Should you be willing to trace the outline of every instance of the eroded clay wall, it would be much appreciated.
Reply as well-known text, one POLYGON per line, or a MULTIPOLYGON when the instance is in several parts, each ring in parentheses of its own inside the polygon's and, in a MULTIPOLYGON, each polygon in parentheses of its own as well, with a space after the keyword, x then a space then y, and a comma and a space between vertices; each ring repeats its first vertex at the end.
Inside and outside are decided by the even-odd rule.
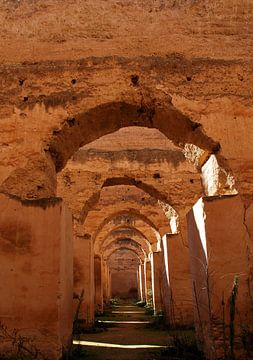
POLYGON ((245 356, 245 346, 242 341, 243 337, 247 338, 252 330, 252 300, 251 296, 252 290, 252 241, 245 225, 244 218, 245 209, 239 195, 234 197, 212 198, 207 198, 199 201, 188 216, 189 224, 189 238, 191 269, 193 277, 193 296, 195 304, 195 317, 198 327, 199 338, 203 340, 207 358, 224 357, 226 352, 230 353, 234 351, 238 358, 245 356), (231 344, 231 338, 235 340, 231 344), (248 331, 244 332, 247 327, 248 331))
POLYGON ((138 272, 133 270, 131 271, 112 271, 111 280, 111 284, 112 290, 111 288, 112 297, 115 298, 113 297, 124 299, 137 299, 138 295, 137 273, 138 272))
MULTIPOLYGON (((72 218, 60 199, 54 199, 34 201, 22 201, 1 195, 0 199, 1 207, 0 230, 0 253, 1 273, 0 290, 1 294, 0 311, 0 321, 11 332, 16 328, 20 335, 33 339, 32 344, 24 343, 28 348, 40 350, 43 355, 49 359, 59 358, 63 352, 68 351, 71 339, 72 325, 73 278, 72 255, 72 218)), ((15 347, 10 338, 4 336, 0 348, 0 352, 7 356, 10 351, 14 351, 15 347)))

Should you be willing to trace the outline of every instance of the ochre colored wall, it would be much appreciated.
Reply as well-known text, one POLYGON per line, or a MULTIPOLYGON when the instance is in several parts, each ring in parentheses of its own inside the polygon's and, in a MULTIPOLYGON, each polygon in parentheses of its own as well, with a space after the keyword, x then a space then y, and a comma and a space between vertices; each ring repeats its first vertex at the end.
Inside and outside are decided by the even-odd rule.
POLYGON ((125 270, 127 271, 112 271, 111 279, 112 293, 112 297, 126 298, 131 298, 136 299, 137 297, 137 285, 138 287, 137 280, 137 271, 129 271, 125 270))
POLYGON ((238 293, 235 300, 235 330, 234 334, 235 340, 235 351, 237 357, 244 356, 242 338, 244 334, 243 327, 252 332, 252 319, 253 319, 251 294, 252 290, 252 266, 248 259, 252 257, 252 242, 244 222, 245 209, 239 196, 232 197, 212 198, 200 199, 188 216, 189 241, 192 278, 194 286, 195 318, 199 340, 203 341, 205 352, 208 359, 225 356, 224 342, 229 353, 229 341, 232 335, 228 333, 231 326, 231 317, 230 319, 232 289, 236 278, 238 279, 238 293), (224 331, 226 336, 224 340, 224 331))
MULTIPOLYGON (((0 224, 0 261, 1 265, 0 280, 0 291, 1 295, 0 308, 0 320, 11 331, 15 328, 22 335, 34 338, 34 345, 49 359, 58 359, 63 351, 67 351, 70 345, 72 328, 73 273, 72 230, 72 218, 60 199, 51 199, 35 201, 20 201, 0 194, 1 213, 0 224)), ((2 340, 0 348, 0 353, 7 355, 13 344, 2 340)))

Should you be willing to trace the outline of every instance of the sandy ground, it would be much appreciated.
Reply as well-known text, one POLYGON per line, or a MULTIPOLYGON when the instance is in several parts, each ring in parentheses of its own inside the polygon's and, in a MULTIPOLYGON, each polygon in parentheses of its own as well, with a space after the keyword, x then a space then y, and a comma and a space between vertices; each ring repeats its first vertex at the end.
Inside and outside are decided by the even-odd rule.
MULTIPOLYGON (((158 329, 151 324, 146 323, 153 321, 152 316, 146 314, 144 309, 136 306, 128 306, 114 307, 111 312, 106 316, 97 318, 101 321, 111 321, 116 323, 109 323, 110 327, 103 331, 97 333, 80 335, 80 340, 85 341, 114 344, 127 345, 147 345, 172 346, 173 341, 171 335, 165 330, 158 329), (122 324, 121 321, 127 322, 134 321, 138 321, 138 324, 130 323, 122 324)), ((79 359, 110 360, 138 360, 175 359, 175 357, 169 356, 163 348, 133 349, 120 349, 99 347, 81 346, 85 354, 79 359)))

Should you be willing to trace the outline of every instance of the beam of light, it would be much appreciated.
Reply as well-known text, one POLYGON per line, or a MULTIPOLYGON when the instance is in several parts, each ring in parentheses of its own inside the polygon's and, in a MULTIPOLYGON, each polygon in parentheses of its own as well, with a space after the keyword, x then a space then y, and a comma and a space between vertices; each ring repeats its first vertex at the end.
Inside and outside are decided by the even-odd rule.
POLYGON ((112 307, 132 307, 136 308, 136 306, 134 305, 115 305, 112 307))
POLYGON ((95 342, 79 340, 73 340, 73 344, 75 345, 79 345, 97 347, 113 348, 132 349, 137 349, 156 348, 168 348, 168 346, 160 345, 146 345, 148 344, 142 345, 129 345, 117 344, 107 343, 95 342))
POLYGON ((145 312, 143 311, 112 311, 113 314, 145 314, 145 312))
POLYGON ((126 324, 149 324, 153 322, 149 321, 120 321, 104 320, 99 320, 96 322, 103 323, 111 323, 126 324))

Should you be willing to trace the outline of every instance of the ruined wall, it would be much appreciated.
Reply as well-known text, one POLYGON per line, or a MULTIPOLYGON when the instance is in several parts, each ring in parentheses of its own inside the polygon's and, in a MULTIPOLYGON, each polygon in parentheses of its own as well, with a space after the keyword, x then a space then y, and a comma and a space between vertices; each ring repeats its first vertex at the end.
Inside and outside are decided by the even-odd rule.
POLYGON ((12 62, 70 59, 74 59, 91 55, 98 56, 108 56, 113 55, 126 56, 166 56, 169 51, 200 58, 237 59, 250 58, 252 53, 252 2, 247 0, 239 1, 220 0, 213 2, 185 0, 154 0, 122 1, 108 0, 105 4, 102 0, 81 2, 77 0, 64 1, 64 6, 61 0, 38 0, 35 4, 29 1, 7 0, 2 3, 0 8, 1 30, 1 41, 6 51, 1 53, 0 62, 12 62), (16 23, 17 16, 21 21, 16 23))
MULTIPOLYGON (((1 273, 0 290, 1 294, 0 311, 0 320, 2 325, 7 327, 8 334, 16 329, 19 335, 29 338, 28 342, 23 343, 30 351, 35 352, 39 350, 43 356, 49 359, 59 358, 64 352, 68 352, 70 346, 72 329, 73 270, 72 233, 72 220, 68 211, 59 199, 31 201, 22 201, 1 195, 0 241, 1 273)), ((1 339, 0 353, 7 356, 13 353, 19 344, 11 343, 13 339, 5 335, 1 328, 2 341, 1 339)))
POLYGON ((138 289, 137 276, 139 261, 136 255, 131 251, 125 249, 121 249, 113 253, 108 260, 108 265, 110 269, 111 275, 111 293, 112 297, 115 297, 129 299, 127 298, 137 299, 138 295, 138 289))
POLYGON ((208 359, 224 358, 229 353, 232 357, 234 352, 238 359, 244 359, 250 348, 248 348, 252 326, 252 242, 244 222, 244 208, 240 196, 230 197, 200 199, 188 216, 189 224, 189 235, 190 257, 193 286, 193 296, 197 331, 200 342, 202 341, 208 359))
POLYGON ((94 322, 94 297, 95 293, 94 286, 94 255, 93 244, 90 239, 86 239, 81 236, 74 236, 73 240, 74 260, 73 258, 74 266, 73 276, 74 286, 74 293, 76 294, 76 298, 73 304, 73 317, 75 317, 78 307, 80 298, 83 291, 83 298, 79 312, 79 318, 84 321, 85 326, 90 327, 94 322))
MULTIPOLYGON (((180 221, 199 197, 204 195, 200 176, 201 166, 205 164, 205 176, 214 175, 205 162, 210 154, 216 155, 222 190, 215 195, 230 191, 234 181, 242 200, 241 205, 235 204, 232 212, 238 210, 240 219, 237 223, 230 215, 230 207, 214 216, 215 222, 223 219, 237 225, 235 243, 240 250, 230 254, 223 237, 223 227, 214 232, 225 255, 221 256, 215 239, 211 237, 212 251, 217 253, 214 264, 223 277, 221 262, 225 258, 244 259, 243 264, 252 280, 252 257, 239 240, 242 234, 248 233, 248 245, 250 249, 253 230, 252 190, 253 180, 252 166, 253 138, 252 107, 253 3, 249 0, 192 1, 188 0, 87 1, 19 0, 6 0, 0 4, 0 46, 0 192, 30 199, 54 198, 57 192, 64 198, 72 211, 75 219, 75 263, 74 282, 77 293, 85 287, 87 293, 81 313, 88 322, 92 321, 94 298, 93 277, 83 271, 93 267, 93 235, 97 235, 100 242, 119 225, 131 232, 136 227, 152 244, 157 244, 157 235, 167 234, 169 227, 156 201, 160 199, 180 212, 180 221), (129 152, 125 143, 118 143, 116 130, 128 126, 156 128, 162 133, 150 133, 141 129, 127 129, 125 134, 136 146, 129 152), (113 185, 118 185, 117 207, 111 200, 114 191, 106 189, 113 185), (152 220, 154 226, 137 219, 138 212, 152 220), (130 206, 131 214, 121 213, 110 219, 111 214, 130 206), (109 133, 113 133, 98 146, 91 142, 109 133), (97 218, 103 226, 102 232, 96 234, 97 218), (120 176, 125 178, 123 185, 114 180, 120 176), (90 147, 75 153, 80 147, 92 143, 90 147), (128 189, 138 184, 140 189, 131 190, 127 196, 128 189), (165 135, 174 143, 168 145, 165 135), (103 222, 103 216, 108 217, 108 224, 103 222), (108 174, 115 179, 107 182, 108 174), (185 158, 195 163, 189 165, 185 158)), ((8 304, 9 294, 6 288, 0 306, 7 307, 2 313, 11 325, 14 321, 22 326, 24 320, 11 315, 18 305, 16 301, 28 290, 36 299, 41 290, 35 293, 25 283, 31 278, 37 284, 38 266, 44 268, 42 278, 49 276, 43 266, 61 264, 58 275, 68 272, 63 259, 70 251, 55 252, 60 237, 45 234, 50 217, 48 211, 45 216, 45 223, 32 217, 35 250, 45 244, 44 233, 50 243, 47 249, 42 248, 41 258, 34 256, 28 259, 37 271, 31 272, 26 270, 27 265, 21 253, 14 260, 24 262, 10 275, 11 254, 2 254, 3 274, 8 273, 2 283, 10 290, 14 303, 8 304), (13 281, 22 275, 24 270, 27 275, 18 284, 14 294, 13 281), (47 255, 50 248, 55 255, 54 259, 47 255), (61 253, 63 262, 57 256, 61 253)), ((58 353, 59 338, 66 336, 55 331, 58 319, 48 315, 52 324, 53 352, 58 353)), ((39 306, 51 306, 54 312, 57 306, 63 311, 61 298, 43 299, 39 306)), ((151 268, 147 262, 146 286, 148 302, 152 303, 151 268)), ((200 265, 195 263, 192 271, 199 284, 203 281, 200 265)), ((201 250, 199 238, 194 230, 191 239, 195 251, 201 250)), ((4 239, 12 238, 13 230, 4 224, 4 239)), ((62 282, 58 291, 68 293, 69 285, 62 282)), ((68 333, 70 319, 63 316, 59 323, 65 324, 68 333)), ((9 216, 8 209, 4 208, 1 220, 9 216)), ((10 214, 11 220, 19 221, 19 215, 10 214)), ((52 274, 52 286, 59 286, 52 274)), ((221 287, 226 280, 215 279, 221 287)), ((19 312, 29 315, 26 307, 19 312)), ((206 222, 208 228, 213 229, 214 224, 206 222)), ((219 300, 222 289, 216 288, 219 300)), ((21 227, 27 240, 26 228, 21 227)), ((229 269, 231 264, 227 261, 225 269, 229 269)), ((38 301, 34 300, 36 315, 38 301)), ((38 318, 35 314, 30 323, 38 318)), ((184 229, 181 236, 186 239, 184 229)), ((41 322, 34 327, 41 328, 41 322)))

